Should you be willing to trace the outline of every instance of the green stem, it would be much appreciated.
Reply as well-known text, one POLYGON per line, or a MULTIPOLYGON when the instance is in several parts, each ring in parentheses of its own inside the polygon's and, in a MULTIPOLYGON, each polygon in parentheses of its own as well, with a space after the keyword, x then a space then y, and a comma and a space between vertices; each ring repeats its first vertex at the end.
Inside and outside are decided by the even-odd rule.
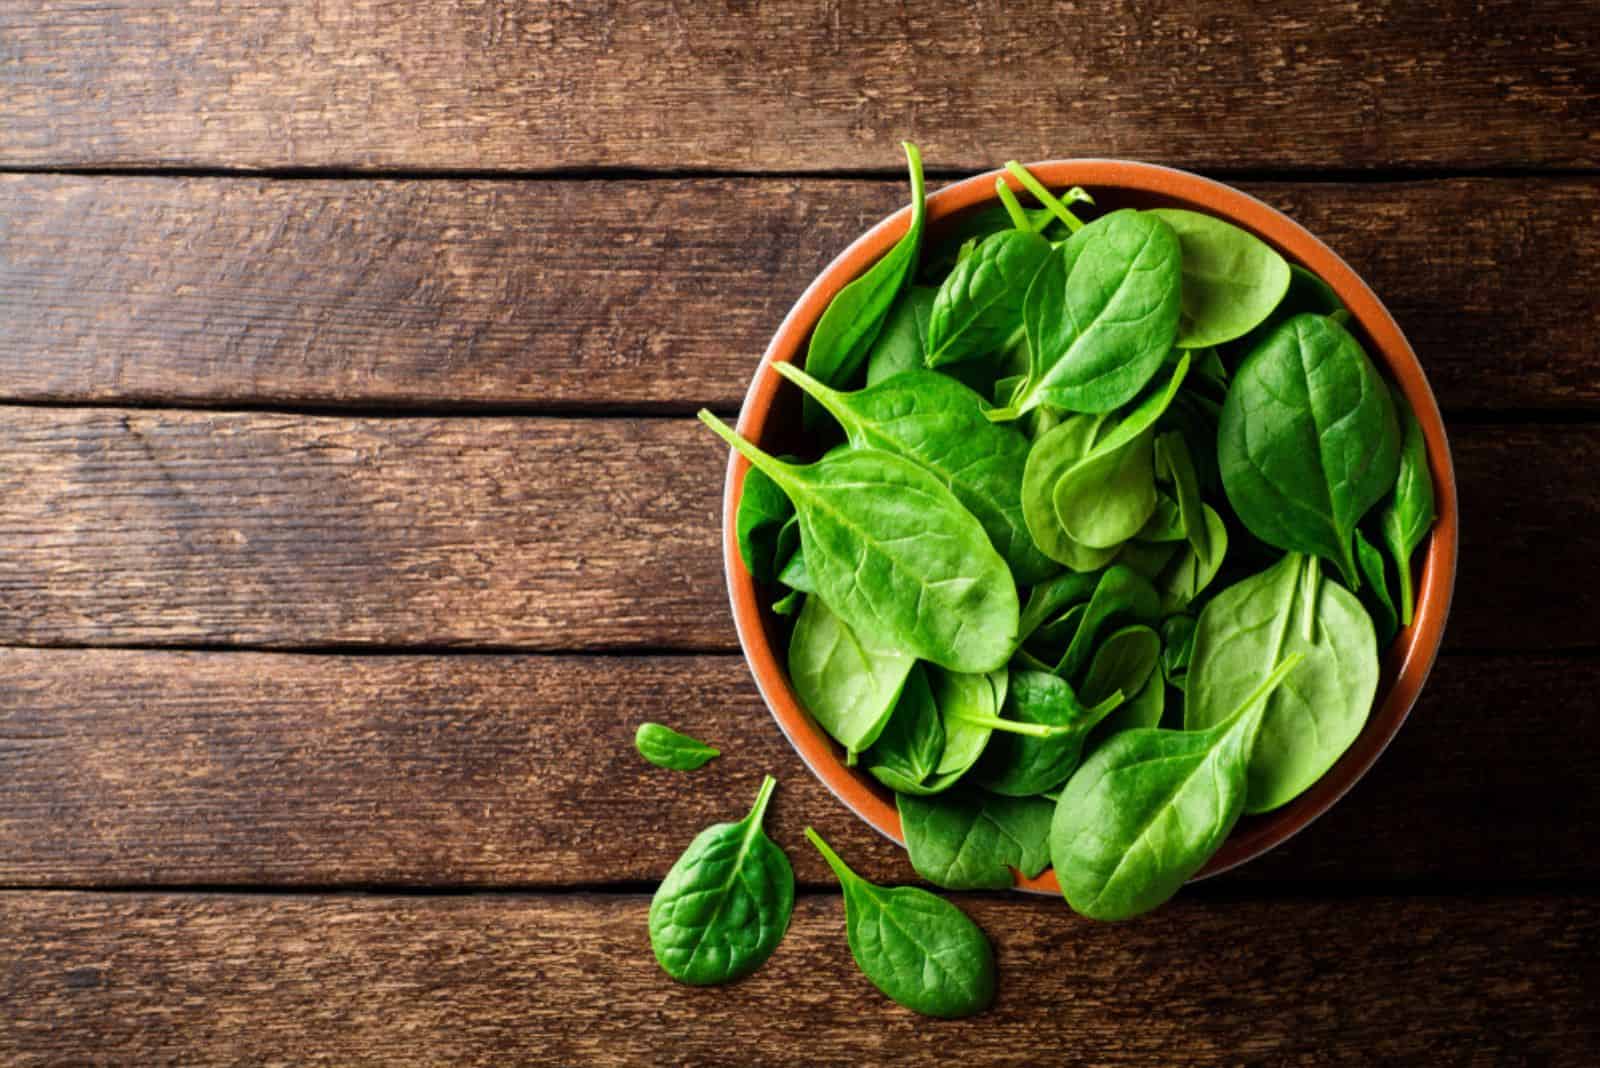
POLYGON ((1230 729, 1237 720, 1274 691, 1304 658, 1303 654, 1296 652, 1284 658, 1270 674, 1243 700, 1238 708, 1219 727, 1222 732, 1230 729))
POLYGON ((822 855, 843 885, 846 881, 860 879, 838 856, 812 827, 808 826, 804 828, 804 835, 822 855))
POLYGON ((708 410, 701 409, 697 416, 731 447, 742 455, 754 466, 765 473, 786 490, 795 484, 792 473, 796 466, 775 459, 744 439, 708 410))
POLYGON ((1084 225, 1072 212, 1025 168, 1018 161, 1007 161, 1006 169, 1018 179, 1055 217, 1061 221, 1073 232, 1080 230, 1084 225))
POLYGON ((1014 405, 1003 408, 985 409, 984 415, 991 422, 1007 422, 1017 420, 1024 412, 1014 405))
POLYGON ((1397 557, 1397 568, 1401 599, 1401 622, 1403 626, 1409 626, 1413 623, 1414 605, 1414 591, 1410 557, 1397 557))
MULTIPOLYGON (((912 199, 913 215, 910 226, 915 229, 925 216, 925 184, 922 160, 917 146, 907 140, 901 144, 907 160, 912 190, 912 199)), ((916 262, 916 253, 920 253, 920 233, 919 231, 918 248, 913 251, 912 263, 916 262)))
POLYGON ((1034 231, 1031 223, 1016 197, 1003 177, 997 177, 995 181, 996 192, 1012 222, 1015 229, 1030 233, 1034 231))
MULTIPOLYGON (((1123 691, 1119 688, 1111 695, 1087 711, 1084 721, 1089 726, 1097 724, 1108 715, 1122 705, 1126 699, 1123 691)), ((1160 670, 1158 666, 1155 670, 1160 670)))
POLYGON ((1077 726, 1055 726, 1021 722, 978 713, 956 712, 951 715, 951 720, 975 727, 996 730, 1037 738, 1050 738, 1077 732, 1081 728, 1077 726))
POLYGON ((774 370, 781 376, 791 381, 814 400, 848 430, 840 403, 841 393, 824 384, 791 362, 777 362, 772 365, 774 370))
POLYGON ((767 807, 778 781, 770 774, 765 776, 746 821, 758 827, 762 825, 767 807))
POLYGON ((1320 576, 1319 558, 1312 554, 1308 554, 1305 573, 1306 589, 1305 600, 1307 606, 1304 614, 1303 637, 1309 643, 1315 640, 1315 618, 1320 576))

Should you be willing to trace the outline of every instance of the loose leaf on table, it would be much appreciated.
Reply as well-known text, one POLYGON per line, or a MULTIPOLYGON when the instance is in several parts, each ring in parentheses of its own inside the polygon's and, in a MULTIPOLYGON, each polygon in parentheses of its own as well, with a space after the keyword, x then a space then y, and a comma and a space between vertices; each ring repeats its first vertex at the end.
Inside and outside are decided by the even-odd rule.
POLYGON ((1013 797, 1028 797, 1063 784, 1078 764, 1088 733, 1123 701, 1124 695, 1120 690, 1106 695, 1092 707, 1081 702, 1067 681, 1053 674, 1035 671, 1013 672, 1005 708, 1014 722, 1050 728, 1050 733, 1038 737, 1001 730, 990 744, 977 770, 978 781, 992 793, 1013 797))
POLYGON ((1177 236, 1170 226, 1152 214, 1126 210, 1109 213, 1076 232, 1044 262, 1025 296, 1023 314, 1030 355, 1029 375, 1009 406, 990 415, 997 419, 1014 418, 1044 403, 1079 412, 1107 412, 1132 400, 1156 372, 1176 340, 1180 310, 1180 254, 1177 236))
POLYGON ((926 366, 936 368, 990 354, 1004 348, 1014 333, 1021 329, 1024 294, 1045 260, 1053 254, 1050 243, 1035 232, 1011 229, 984 238, 972 255, 958 263, 941 285, 929 315, 926 366))
POLYGON ((1009 798, 964 788, 932 799, 899 795, 897 805, 912 867, 927 880, 946 889, 1007 889, 1014 884, 1013 868, 1026 877, 1035 877, 1049 865, 1049 832, 1054 805, 1039 798, 1009 798))
POLYGON ((924 1015, 946 1018, 968 1017, 988 1007, 994 996, 995 970, 992 948, 984 932, 956 906, 919 887, 878 887, 855 874, 812 829, 807 827, 805 833, 839 878, 844 899, 847 938, 851 953, 863 973, 885 995, 905 1007, 924 1015))
POLYGON ((1116 549, 1092 549, 1074 540, 1061 523, 1055 502, 1055 488, 1063 476, 1090 453, 1103 422, 1103 417, 1078 414, 1036 438, 1029 452, 1024 469, 1022 500, 1024 520, 1035 545, 1050 558, 1078 572, 1096 571, 1116 556, 1116 549))
POLYGON ((644 722, 636 729, 635 746, 641 756, 656 766, 672 770, 695 770, 720 754, 718 750, 694 738, 655 722, 644 722))
POLYGON ((751 973, 771 955, 788 927, 794 901, 794 875, 787 857, 766 835, 761 824, 776 781, 767 775, 749 814, 738 822, 713 825, 697 835, 669 871, 653 897, 649 912, 649 933, 654 954, 664 970, 675 979, 695 986, 730 982, 751 973))
POLYGON ((1399 468, 1400 432, 1389 391, 1357 341, 1342 326, 1324 316, 1302 315, 1286 321, 1243 361, 1228 391, 1219 426, 1218 455, 1227 496, 1240 520, 1257 538, 1284 550, 1317 554, 1337 564, 1348 586, 1358 587, 1351 537, 1358 521, 1394 485, 1399 468))
POLYGON ((736 535, 742 561, 746 569, 758 582, 769 583, 775 579, 785 559, 779 555, 782 551, 780 534, 794 514, 794 509, 788 498, 772 479, 758 469, 751 468, 746 471, 736 517, 736 535))
MULTIPOLYGON (((912 188, 912 218, 905 235, 867 271, 840 290, 823 313, 813 331, 806 358, 806 368, 812 376, 829 385, 846 386, 864 361, 903 285, 914 270, 925 221, 924 181, 920 155, 913 144, 904 143, 912 188)), ((821 414, 809 400, 804 411, 807 426, 815 425, 821 414)))
POLYGON ((879 642, 870 630, 854 631, 831 610, 823 598, 810 595, 802 608, 789 644, 788 667, 791 682, 803 706, 831 737, 845 747, 850 758, 872 745, 886 725, 917 660, 899 649, 879 642))
POLYGON ((1373 622, 1379 649, 1387 648, 1399 629, 1398 615, 1388 587, 1383 556, 1380 550, 1369 541, 1361 529, 1357 528, 1355 535, 1356 556, 1364 581, 1361 593, 1361 600, 1373 622))
POLYGON ((1403 429, 1403 439, 1398 476, 1380 517, 1383 538, 1398 567, 1400 604, 1399 621, 1405 626, 1412 624, 1414 611, 1414 585, 1411 566, 1411 557, 1431 526, 1435 517, 1434 493, 1424 437, 1415 415, 1398 391, 1393 392, 1403 429))
POLYGON ((1075 678, 1087 667, 1098 642, 1101 630, 1111 621, 1152 625, 1158 622, 1160 615, 1159 597, 1149 581, 1124 565, 1114 565, 1103 573, 1058 671, 1065 678, 1075 678))
POLYGON ((871 386, 902 372, 923 369, 929 316, 937 290, 931 287, 910 285, 901 293, 867 357, 866 383, 871 386))
POLYGON ((1199 616, 1186 691, 1185 727, 1202 730, 1222 722, 1267 673, 1268 666, 1296 653, 1302 659, 1264 705, 1260 732, 1249 765, 1248 813, 1265 812, 1285 804, 1321 778, 1359 734, 1368 716, 1377 687, 1379 666, 1373 625, 1357 597, 1334 581, 1321 580, 1316 558, 1290 553, 1276 565, 1217 594, 1199 616))
POLYGON ((937 770, 945 745, 945 733, 939 710, 928 682, 926 669, 920 664, 911 670, 886 726, 865 756, 865 763, 870 773, 893 789, 898 783, 922 784, 937 770))
POLYGON ((1036 548, 1028 532, 1021 505, 1022 481, 1030 444, 1015 428, 991 423, 984 415, 986 406, 981 397, 962 384, 941 374, 922 370, 909 371, 859 391, 845 393, 828 388, 789 363, 779 363, 775 369, 819 403, 839 422, 852 446, 859 449, 873 448, 895 453, 918 464, 941 481, 978 520, 1019 581, 1028 585, 1051 575, 1055 569, 1053 562, 1036 548))
POLYGON ((872 633, 874 641, 955 671, 986 672, 1006 664, 1016 645, 1020 601, 1011 573, 978 521, 938 478, 910 459, 876 449, 848 449, 803 467, 778 461, 740 437, 709 412, 702 409, 699 417, 754 465, 769 474, 796 506, 806 567, 819 596, 853 630, 872 633))
POLYGON ((1051 857, 1065 897, 1074 910, 1093 919, 1120 921, 1150 910, 1168 900, 1219 848, 1243 812, 1249 760, 1262 719, 1262 703, 1296 666, 1296 653, 1270 669, 1221 721, 1208 730, 1176 731, 1158 728, 1130 730, 1114 735, 1079 767, 1060 794, 1051 828, 1051 857))
POLYGON ((1212 346, 1240 337, 1264 321, 1283 298, 1290 284, 1290 268, 1282 256, 1258 238, 1236 226, 1209 215, 1178 209, 1157 209, 1150 212, 1170 225, 1178 236, 1182 257, 1182 319, 1176 344, 1187 350, 1212 346))

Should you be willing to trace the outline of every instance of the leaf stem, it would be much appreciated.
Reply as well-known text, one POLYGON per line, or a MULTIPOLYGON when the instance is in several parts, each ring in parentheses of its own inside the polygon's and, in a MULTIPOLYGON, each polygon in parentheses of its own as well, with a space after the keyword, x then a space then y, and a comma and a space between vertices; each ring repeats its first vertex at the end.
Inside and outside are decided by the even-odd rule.
POLYGON ((754 803, 746 820, 758 827, 762 825, 767 807, 777 783, 776 779, 768 773, 764 778, 754 803))
POLYGON ((1235 721, 1272 693, 1304 658, 1302 653, 1294 652, 1285 657, 1265 679, 1244 699, 1236 710, 1220 725, 1224 732, 1232 727, 1235 721))
POLYGON ((828 845, 812 827, 806 826, 803 832, 807 838, 821 854, 839 879, 841 883, 859 878, 848 866, 828 845))
POLYGON ((995 730, 1037 738, 1050 738, 1075 732, 1081 728, 1077 726, 1056 726, 1023 722, 978 713, 956 712, 949 717, 953 720, 970 726, 995 730))
POLYGON ((1318 557, 1313 554, 1308 554, 1306 568, 1306 591, 1305 595, 1306 609, 1304 614, 1303 637, 1309 643, 1315 640, 1315 621, 1320 570, 1318 557))
POLYGON ((1396 555, 1401 604, 1401 626, 1409 626, 1413 623, 1414 605, 1414 591, 1410 557, 1396 555))
POLYGON ((731 447, 745 457, 752 465, 761 470, 779 484, 780 488, 794 484, 792 472, 795 466, 771 457, 736 433, 707 409, 700 409, 697 416, 731 447))
POLYGON ((1034 232, 1030 221, 1016 197, 1003 177, 996 177, 995 182, 995 189, 998 196, 1012 222, 1015 229, 1030 233, 1034 232))
POLYGON ((1017 161, 1013 160, 1006 163, 1006 169, 1018 179, 1028 191, 1034 195, 1053 215, 1067 226, 1070 231, 1075 233, 1083 227, 1084 223, 1073 214, 1060 199, 1056 197, 1024 167, 1017 161))
POLYGON ((809 374, 791 362, 774 362, 771 367, 781 376, 792 382, 813 399, 841 424, 846 425, 839 404, 840 393, 809 374))

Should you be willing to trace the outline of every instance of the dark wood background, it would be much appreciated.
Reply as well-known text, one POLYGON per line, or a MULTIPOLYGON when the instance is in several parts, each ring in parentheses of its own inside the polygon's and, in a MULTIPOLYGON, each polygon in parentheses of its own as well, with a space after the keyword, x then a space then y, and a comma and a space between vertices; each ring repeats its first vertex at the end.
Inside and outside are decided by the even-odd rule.
POLYGON ((116 4, 46 0, 0 7, 0 880, 0 1064, 999 1064, 1600 1064, 1600 793, 1597 788, 1600 553, 1600 9, 1581 2, 1160 4, 543 3, 489 0, 116 4), (1130 925, 1095 926, 1040 898, 963 895, 998 947, 1003 985, 992 1013, 960 1024, 920 1020, 880 998, 849 962, 836 886, 798 832, 812 822, 870 877, 907 882, 909 864, 813 781, 770 722, 738 653, 721 580, 717 532, 724 451, 689 413, 735 410, 767 337, 808 280, 862 228, 904 202, 899 139, 917 139, 938 182, 1016 158, 1117 155, 1189 167, 1239 184, 1305 222, 1373 283, 1411 336, 1446 411, 1462 490, 1462 567, 1446 650, 1411 721, 1371 774, 1328 816, 1275 852, 1130 925), (802 882, 792 930, 767 968, 725 990, 683 989, 656 969, 644 933, 648 894, 695 829, 742 813, 763 772, 781 780, 770 823, 802 882), (716 742, 727 755, 692 777, 648 769, 630 749, 633 725, 649 716, 716 742))

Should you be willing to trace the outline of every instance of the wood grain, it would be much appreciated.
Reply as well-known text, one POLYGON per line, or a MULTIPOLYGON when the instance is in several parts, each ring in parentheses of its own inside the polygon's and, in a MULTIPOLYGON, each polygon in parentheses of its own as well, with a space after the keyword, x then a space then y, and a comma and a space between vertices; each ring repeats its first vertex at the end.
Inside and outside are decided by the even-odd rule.
MULTIPOLYGON (((0 884, 15 886, 193 885, 563 887, 660 879, 698 828, 742 815, 766 772, 781 780, 767 822, 806 884, 827 881, 827 870, 800 833, 811 822, 871 878, 900 881, 916 878, 902 852, 844 809, 802 765, 765 711, 740 657, 362 657, 117 651, 0 651, 0 759, 0 884), (665 722, 719 746, 724 755, 693 775, 655 770, 634 753, 632 731, 645 718, 665 722)), ((1600 684, 1600 660, 1527 657, 1443 657, 1410 721, 1370 774, 1325 817, 1273 853, 1197 891, 1428 885, 1531 885, 1600 879, 1600 800, 1582 775, 1559 772, 1588 747, 1593 724, 1581 713, 1600 684)))
POLYGON ((312 1065, 697 1064, 926 1065, 959 1050, 964 1065, 1015 1065, 1021 1049, 1037 1063, 1343 1065, 1347 1064, 1590 1065, 1600 1056, 1600 1022, 1594 1012, 1600 910, 1591 898, 1563 897, 1176 905, 1135 923, 1101 926, 1077 919, 1054 902, 968 897, 962 901, 994 941, 1002 978, 995 1005, 984 1015, 953 1023, 917 1017, 880 996, 849 961, 837 896, 802 897, 786 937, 765 967, 734 987, 697 989, 675 985, 652 962, 645 935, 647 900, 582 896, 416 898, 15 894, 0 896, 0 928, 10 932, 0 997, 8 1006, 0 1053, 11 1066, 55 1064, 312 1065))
POLYGON ((470 0, 399 6, 368 0, 331 5, 182 1, 148 8, 74 0, 8 6, 0 21, 6 63, 0 67, 0 161, 7 164, 520 170, 596 166, 812 170, 898 167, 898 139, 919 139, 931 162, 972 169, 1015 157, 1118 155, 1202 167, 1595 166, 1600 156, 1593 133, 1600 94, 1600 22, 1586 5, 1549 0, 1414 5, 1395 0, 1329 10, 1307 0, 1247 9, 1212 0, 1169 11, 1132 2, 1084 6, 840 5, 821 0, 747 5, 648 3, 554 5, 470 0))
MULTIPOLYGON (((727 454, 711 433, 692 419, 356 418, 257 413, 0 407, 6 463, 0 470, 0 644, 465 646, 557 650, 628 649, 730 650, 736 648, 721 575, 720 495, 727 454)), ((1573 473, 1600 469, 1600 426, 1460 426, 1453 436, 1464 518, 1460 577, 1447 642, 1455 647, 1545 650, 1594 647, 1589 608, 1570 592, 1600 584, 1600 562, 1580 535, 1600 523, 1600 488, 1573 473)))
MULTIPOLYGON (((783 313, 820 269, 871 222, 903 204, 904 182, 789 180, 407 182, 112 178, 0 176, 0 294, 0 398, 55 401, 362 406, 593 408, 688 412, 703 404, 734 408, 783 313)), ((1245 188, 1291 214, 1338 250, 1383 296, 1412 339, 1444 406, 1456 409, 1592 409, 1600 402, 1600 234, 1574 221, 1600 216, 1600 182, 1592 178, 1347 184, 1245 183, 1245 188)))

